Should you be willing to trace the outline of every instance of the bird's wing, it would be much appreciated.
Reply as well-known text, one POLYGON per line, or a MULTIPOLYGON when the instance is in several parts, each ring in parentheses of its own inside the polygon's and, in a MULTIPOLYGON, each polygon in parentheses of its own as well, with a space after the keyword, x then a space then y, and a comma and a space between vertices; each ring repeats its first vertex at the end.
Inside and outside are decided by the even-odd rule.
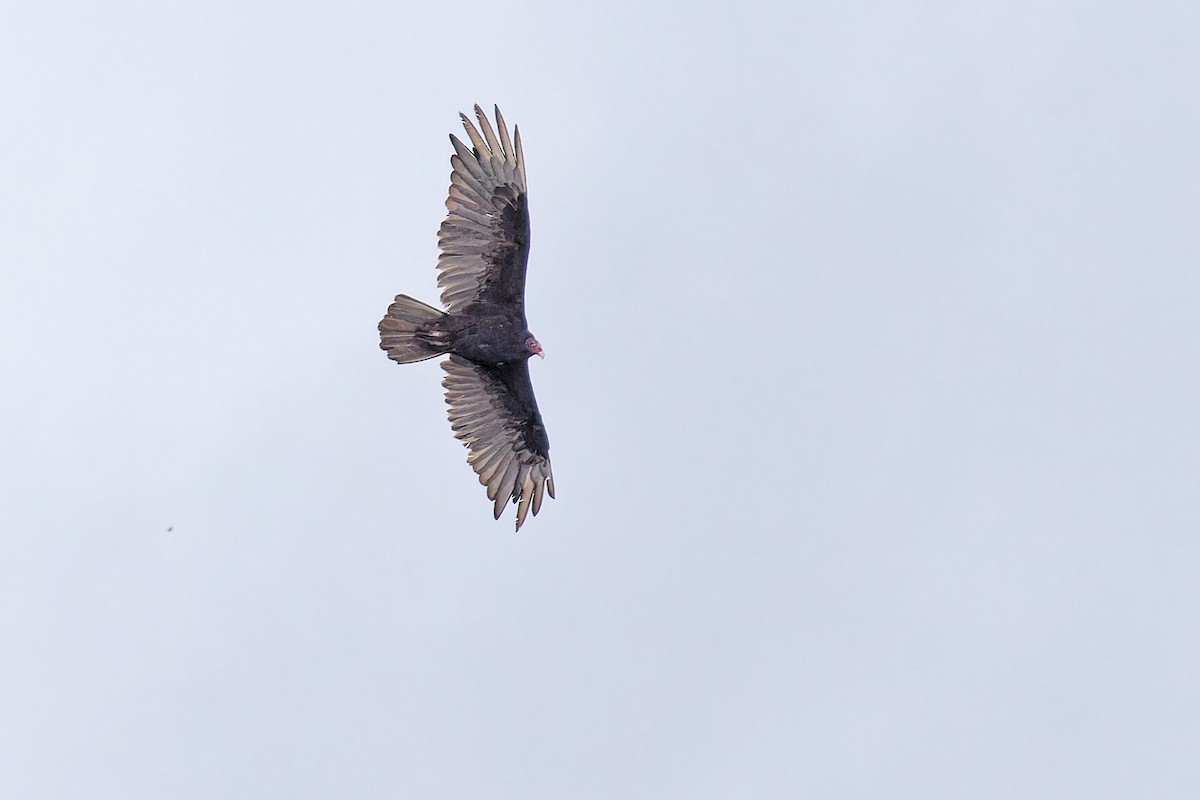
POLYGON ((468 461, 487 490, 487 497, 494 501, 494 517, 498 519, 506 503, 511 501, 517 504, 516 529, 520 529, 530 509, 535 516, 540 509, 544 492, 554 498, 554 486, 549 455, 549 442, 534 398, 527 361, 512 362, 496 367, 481 365, 452 354, 442 365, 447 373, 443 381, 449 417, 455 436, 469 448, 468 461))
POLYGON ((478 130, 466 115, 460 115, 472 147, 465 145, 454 135, 449 136, 453 145, 451 182, 446 203, 448 214, 439 231, 438 282, 443 303, 451 313, 459 312, 469 303, 482 301, 518 307, 523 316, 524 286, 530 234, 524 161, 519 133, 514 127, 514 136, 511 140, 498 107, 495 112, 499 138, 482 110, 477 104, 474 109, 479 125, 478 130))

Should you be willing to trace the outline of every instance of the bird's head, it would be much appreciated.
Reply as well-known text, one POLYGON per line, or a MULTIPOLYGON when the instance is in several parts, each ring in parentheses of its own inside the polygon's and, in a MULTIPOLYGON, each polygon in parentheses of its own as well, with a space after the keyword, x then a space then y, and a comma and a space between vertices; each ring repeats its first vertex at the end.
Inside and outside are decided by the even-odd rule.
POLYGON ((544 358, 543 349, 536 339, 531 335, 529 335, 525 342, 525 346, 532 356, 534 353, 540 357, 544 358))

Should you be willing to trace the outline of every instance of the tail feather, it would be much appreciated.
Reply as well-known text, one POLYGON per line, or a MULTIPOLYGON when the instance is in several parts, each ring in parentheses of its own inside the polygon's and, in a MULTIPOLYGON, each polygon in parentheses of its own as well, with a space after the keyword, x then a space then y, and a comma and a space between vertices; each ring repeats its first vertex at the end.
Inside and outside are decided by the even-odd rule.
POLYGON ((444 316, 444 312, 408 296, 402 294, 397 296, 378 326, 381 339, 380 347, 388 353, 389 358, 400 363, 411 363, 435 357, 448 351, 448 343, 444 343, 445 333, 430 330, 430 324, 444 316))

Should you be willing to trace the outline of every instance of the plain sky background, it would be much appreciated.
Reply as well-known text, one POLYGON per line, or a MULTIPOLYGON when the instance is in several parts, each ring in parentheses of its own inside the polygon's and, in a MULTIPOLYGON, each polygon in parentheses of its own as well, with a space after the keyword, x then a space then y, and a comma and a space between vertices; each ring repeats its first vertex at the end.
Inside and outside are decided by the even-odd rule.
POLYGON ((154 2, 9 2, 0 14, 0 796, 25 800, 73 798, 1194 798, 1200 796, 1200 6, 1193 2, 372 3, 154 2), (523 134, 534 222, 527 311, 548 358, 532 365, 560 494, 514 535, 511 508, 498 524, 446 421, 436 362, 399 368, 378 351, 375 323, 398 291, 436 301, 435 260, 457 113, 496 102, 523 134))

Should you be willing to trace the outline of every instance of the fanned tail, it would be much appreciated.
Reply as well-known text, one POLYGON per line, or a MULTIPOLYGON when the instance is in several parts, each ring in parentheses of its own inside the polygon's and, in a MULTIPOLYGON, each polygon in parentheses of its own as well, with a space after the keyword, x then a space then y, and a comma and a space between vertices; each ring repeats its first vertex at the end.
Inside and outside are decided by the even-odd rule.
POLYGON ((388 353, 389 358, 399 363, 412 363, 435 357, 448 351, 449 347, 445 332, 432 330, 430 324, 445 316, 444 312, 406 295, 397 295, 378 327, 381 339, 380 347, 388 353))

